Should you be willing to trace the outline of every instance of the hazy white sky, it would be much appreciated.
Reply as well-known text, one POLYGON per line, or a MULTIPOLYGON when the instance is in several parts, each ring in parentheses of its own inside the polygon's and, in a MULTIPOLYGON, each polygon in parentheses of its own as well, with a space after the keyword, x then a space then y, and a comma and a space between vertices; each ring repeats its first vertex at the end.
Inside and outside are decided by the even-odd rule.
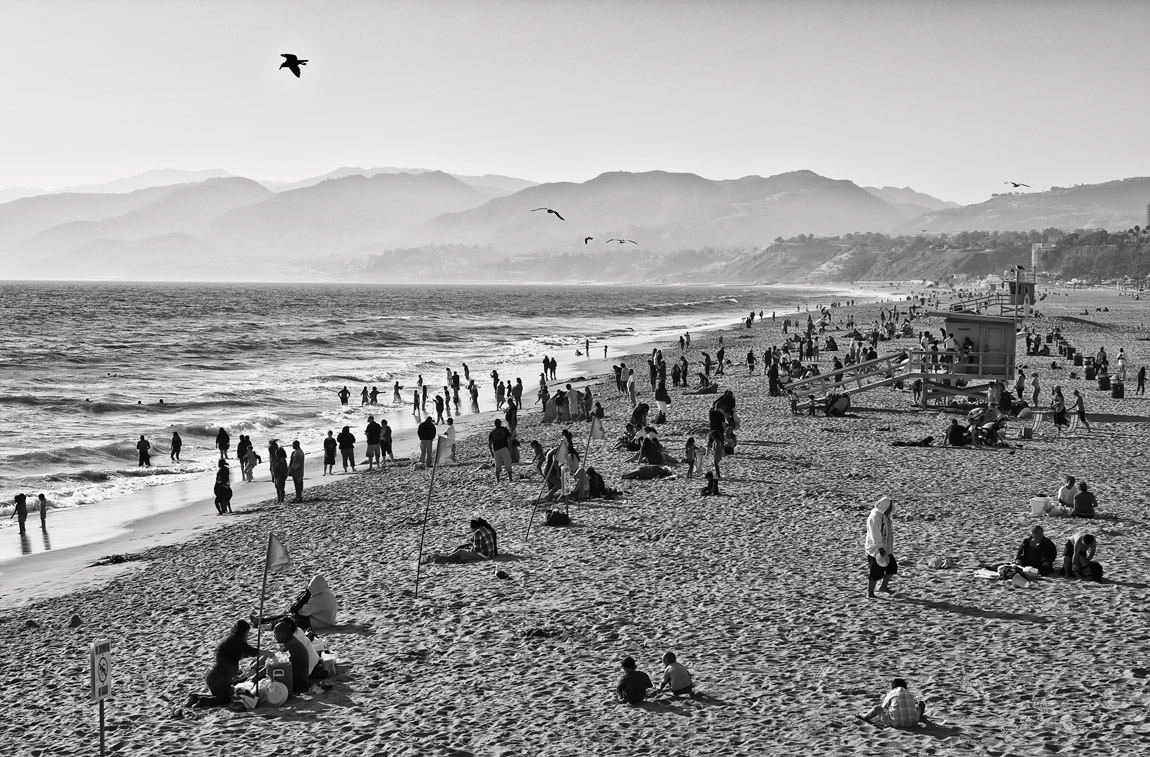
POLYGON ((724 179, 805 168, 866 185, 905 185, 961 203, 983 200, 1010 178, 1040 188, 1150 174, 1150 1, 776 0, 567 0, 406 0, 401 2, 328 0, 0 0, 0 185, 51 188, 113 179, 156 168, 221 168, 256 179, 299 179, 347 165, 427 167, 458 173, 499 173, 541 181, 583 181, 604 171, 665 169, 724 179), (283 51, 311 59, 299 80, 278 68, 283 51))

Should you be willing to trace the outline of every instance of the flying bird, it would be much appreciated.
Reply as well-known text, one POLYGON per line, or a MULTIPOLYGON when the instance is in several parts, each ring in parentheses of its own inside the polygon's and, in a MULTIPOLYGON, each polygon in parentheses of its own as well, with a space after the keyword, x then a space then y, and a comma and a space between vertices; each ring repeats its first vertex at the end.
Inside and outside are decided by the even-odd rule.
POLYGON ((281 54, 281 57, 285 58, 285 61, 281 64, 280 69, 287 67, 298 79, 301 75, 300 66, 306 65, 309 61, 305 59, 303 60, 298 59, 296 55, 292 54, 281 54))
POLYGON ((1010 184, 1014 188, 1025 187, 1030 188, 1030 186, 1026 184, 1010 181, 1005 181, 1004 184, 1010 184))
POLYGON ((607 243, 615 242, 621 244, 629 243, 632 244, 638 244, 634 241, 629 239, 616 239, 615 238, 607 240, 607 243))
POLYGON ((541 210, 545 210, 548 214, 552 214, 561 220, 565 221, 562 215, 561 215, 555 210, 550 208, 544 207, 532 209, 532 212, 540 211, 541 210))
POLYGON ((584 243, 585 245, 590 241, 594 239, 594 237, 590 236, 588 236, 584 238, 584 243))

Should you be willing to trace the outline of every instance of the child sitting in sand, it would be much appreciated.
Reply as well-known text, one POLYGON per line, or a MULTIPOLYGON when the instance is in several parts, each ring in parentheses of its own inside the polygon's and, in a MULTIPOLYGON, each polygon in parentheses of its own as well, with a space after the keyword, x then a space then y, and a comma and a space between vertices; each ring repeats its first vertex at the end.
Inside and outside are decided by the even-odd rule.
POLYGON ((631 657, 626 657, 622 662, 623 674, 616 687, 616 697, 618 701, 633 704, 641 703, 646 697, 648 690, 654 686, 646 673, 637 670, 636 661, 631 657))
POLYGON ((705 478, 707 482, 700 492, 702 496, 715 496, 719 495, 718 483, 713 472, 707 471, 705 474, 705 478))
POLYGON ((676 655, 668 650, 663 656, 662 660, 665 667, 663 678, 659 689, 655 692, 655 696, 662 694, 663 690, 669 688, 673 696, 678 697, 684 695, 695 696, 691 675, 683 665, 677 662, 676 655))
POLYGON ((916 702, 913 696, 907 689, 907 682, 901 678, 894 678, 891 683, 891 691, 886 695, 881 704, 874 707, 865 715, 858 716, 868 723, 873 723, 877 717, 881 724, 901 728, 914 726, 924 719, 925 702, 916 702))

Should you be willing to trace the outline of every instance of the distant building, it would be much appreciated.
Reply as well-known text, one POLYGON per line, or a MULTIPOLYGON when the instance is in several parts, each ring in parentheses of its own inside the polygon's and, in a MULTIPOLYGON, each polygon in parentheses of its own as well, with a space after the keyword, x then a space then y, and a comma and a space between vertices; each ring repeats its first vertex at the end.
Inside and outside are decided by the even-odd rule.
POLYGON ((1031 245, 1031 270, 1035 272, 1039 271, 1039 264, 1041 256, 1044 252, 1055 250, 1055 244, 1050 244, 1036 243, 1031 245))

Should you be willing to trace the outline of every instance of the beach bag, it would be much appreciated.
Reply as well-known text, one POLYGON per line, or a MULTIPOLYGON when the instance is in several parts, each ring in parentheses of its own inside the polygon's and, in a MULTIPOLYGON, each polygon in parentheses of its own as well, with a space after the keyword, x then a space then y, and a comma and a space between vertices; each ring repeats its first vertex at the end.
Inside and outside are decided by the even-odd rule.
POLYGON ((282 682, 270 680, 265 678, 260 680, 257 686, 258 699, 259 703, 274 706, 278 706, 283 704, 287 701, 289 694, 287 687, 282 682))
POLYGON ((666 417, 664 413, 660 412, 657 416, 655 420, 655 424, 666 424, 666 417))
POLYGON ((568 514, 559 510, 547 510, 545 517, 545 525, 556 527, 567 526, 571 524, 571 520, 568 514))

